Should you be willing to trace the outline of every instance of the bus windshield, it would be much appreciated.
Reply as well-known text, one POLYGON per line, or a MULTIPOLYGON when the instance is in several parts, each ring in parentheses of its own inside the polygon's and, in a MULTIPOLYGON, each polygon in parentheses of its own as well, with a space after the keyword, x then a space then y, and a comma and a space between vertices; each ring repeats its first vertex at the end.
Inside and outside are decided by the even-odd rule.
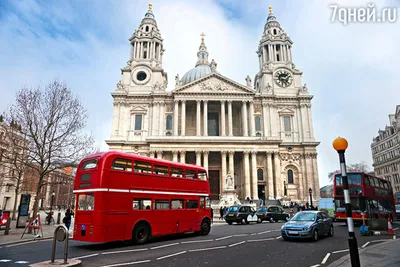
MULTIPOLYGON (((348 180, 348 184, 351 185, 361 185, 361 181, 362 181, 360 173, 348 173, 347 176, 348 180)), ((342 175, 341 174, 337 174, 339 175, 336 175, 336 185, 339 186, 343 185, 342 179, 342 175)))

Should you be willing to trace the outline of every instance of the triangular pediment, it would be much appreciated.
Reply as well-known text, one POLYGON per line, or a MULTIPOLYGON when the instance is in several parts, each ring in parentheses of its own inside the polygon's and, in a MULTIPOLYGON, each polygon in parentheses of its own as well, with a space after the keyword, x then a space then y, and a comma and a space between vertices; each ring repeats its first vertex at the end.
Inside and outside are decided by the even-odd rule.
POLYGON ((135 105, 131 108, 131 112, 134 113, 146 113, 147 111, 147 107, 144 105, 135 105))
POLYGON ((294 113, 295 113, 293 109, 285 107, 283 108, 278 110, 278 113, 281 115, 294 115, 294 113))
POLYGON ((255 94, 255 90, 250 87, 245 86, 238 83, 230 79, 225 77, 218 73, 211 73, 211 74, 187 84, 179 87, 171 91, 174 94, 178 94, 184 93, 182 94, 199 93, 204 93, 233 94, 231 93, 238 94, 255 94))

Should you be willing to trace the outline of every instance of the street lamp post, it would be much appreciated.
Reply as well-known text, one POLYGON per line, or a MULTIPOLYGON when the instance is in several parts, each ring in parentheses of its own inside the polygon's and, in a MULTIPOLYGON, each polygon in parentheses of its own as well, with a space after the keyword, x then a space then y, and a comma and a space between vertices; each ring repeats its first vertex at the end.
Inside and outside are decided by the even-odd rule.
POLYGON ((284 182, 284 195, 286 198, 287 194, 286 182, 284 179, 283 184, 284 182))
POLYGON ((313 205, 312 198, 312 188, 309 188, 310 203, 310 210, 313 205))
POLYGON ((53 206, 53 204, 55 193, 53 189, 51 196, 51 203, 50 212, 52 212, 53 206))
POLYGON ((339 137, 333 141, 333 145, 334 149, 338 152, 339 156, 341 174, 343 187, 345 204, 348 229, 348 240, 350 252, 350 255, 352 267, 360 267, 360 261, 359 257, 357 241, 355 235, 354 228, 354 224, 352 216, 352 211, 349 190, 347 174, 345 159, 345 151, 348 147, 348 143, 346 139, 339 137))

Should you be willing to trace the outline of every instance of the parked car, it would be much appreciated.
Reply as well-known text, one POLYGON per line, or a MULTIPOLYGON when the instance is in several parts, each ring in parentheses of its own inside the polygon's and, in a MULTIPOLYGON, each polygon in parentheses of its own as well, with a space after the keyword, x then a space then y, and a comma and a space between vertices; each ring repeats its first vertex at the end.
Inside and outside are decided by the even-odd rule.
POLYGON ((244 205, 242 206, 233 206, 229 207, 228 211, 225 217, 225 221, 230 225, 234 222, 244 224, 249 224, 250 222, 254 222, 261 223, 261 219, 257 216, 256 210, 253 207, 244 205))
POLYGON ((283 209, 277 206, 269 205, 271 206, 264 206, 260 207, 257 211, 257 215, 261 220, 262 221, 277 222, 281 220, 287 222, 290 218, 289 214, 285 213, 283 209))
POLYGON ((327 234, 329 236, 333 236, 334 234, 333 220, 325 212, 317 211, 303 211, 297 213, 290 221, 284 224, 281 228, 281 234, 284 240, 297 239, 301 239, 310 238, 314 241, 318 240, 320 236, 327 234))
POLYGON ((396 210, 396 217, 394 217, 398 220, 400 220, 400 205, 397 205, 395 206, 396 210))

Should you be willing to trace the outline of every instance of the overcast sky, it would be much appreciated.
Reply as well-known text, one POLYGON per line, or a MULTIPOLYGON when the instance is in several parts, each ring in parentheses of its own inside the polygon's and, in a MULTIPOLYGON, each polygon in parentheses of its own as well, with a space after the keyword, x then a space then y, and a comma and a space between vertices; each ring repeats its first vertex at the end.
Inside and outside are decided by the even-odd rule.
MULTIPOLYGON (((179 73, 180 77, 195 65, 201 31, 206 34, 205 40, 211 59, 216 59, 219 73, 245 85, 245 78, 248 74, 253 78, 258 71, 258 60, 256 51, 268 13, 268 6, 272 5, 278 21, 294 42, 293 49, 293 61, 303 73, 303 79, 313 96, 313 113, 315 136, 321 143, 318 150, 320 186, 328 184, 327 173, 339 167, 337 154, 332 147, 332 140, 338 136, 344 136, 349 142, 346 161, 350 164, 365 161, 372 168, 370 145, 379 128, 384 128, 388 121, 388 114, 394 113, 400 94, 400 52, 400 1, 375 1, 377 12, 386 7, 396 7, 398 20, 394 23, 352 23, 347 25, 331 21, 332 13, 331 4, 336 4, 340 7, 365 7, 372 1, 323 1, 319 0, 295 1, 272 0, 268 1, 211 0, 169 1, 153 1, 153 10, 164 41, 165 54, 163 60, 163 66, 169 77, 168 89, 173 90, 175 75, 179 73)), ((65 81, 79 97, 87 108, 90 117, 86 128, 95 135, 99 147, 103 150, 109 149, 104 141, 111 134, 112 102, 111 94, 120 78, 120 68, 125 66, 129 56, 129 38, 139 24, 147 10, 148 1, 117 0, 35 1, 0 0, 0 112, 4 111, 14 100, 15 92, 25 85, 31 86, 42 85, 55 78, 65 81)))

